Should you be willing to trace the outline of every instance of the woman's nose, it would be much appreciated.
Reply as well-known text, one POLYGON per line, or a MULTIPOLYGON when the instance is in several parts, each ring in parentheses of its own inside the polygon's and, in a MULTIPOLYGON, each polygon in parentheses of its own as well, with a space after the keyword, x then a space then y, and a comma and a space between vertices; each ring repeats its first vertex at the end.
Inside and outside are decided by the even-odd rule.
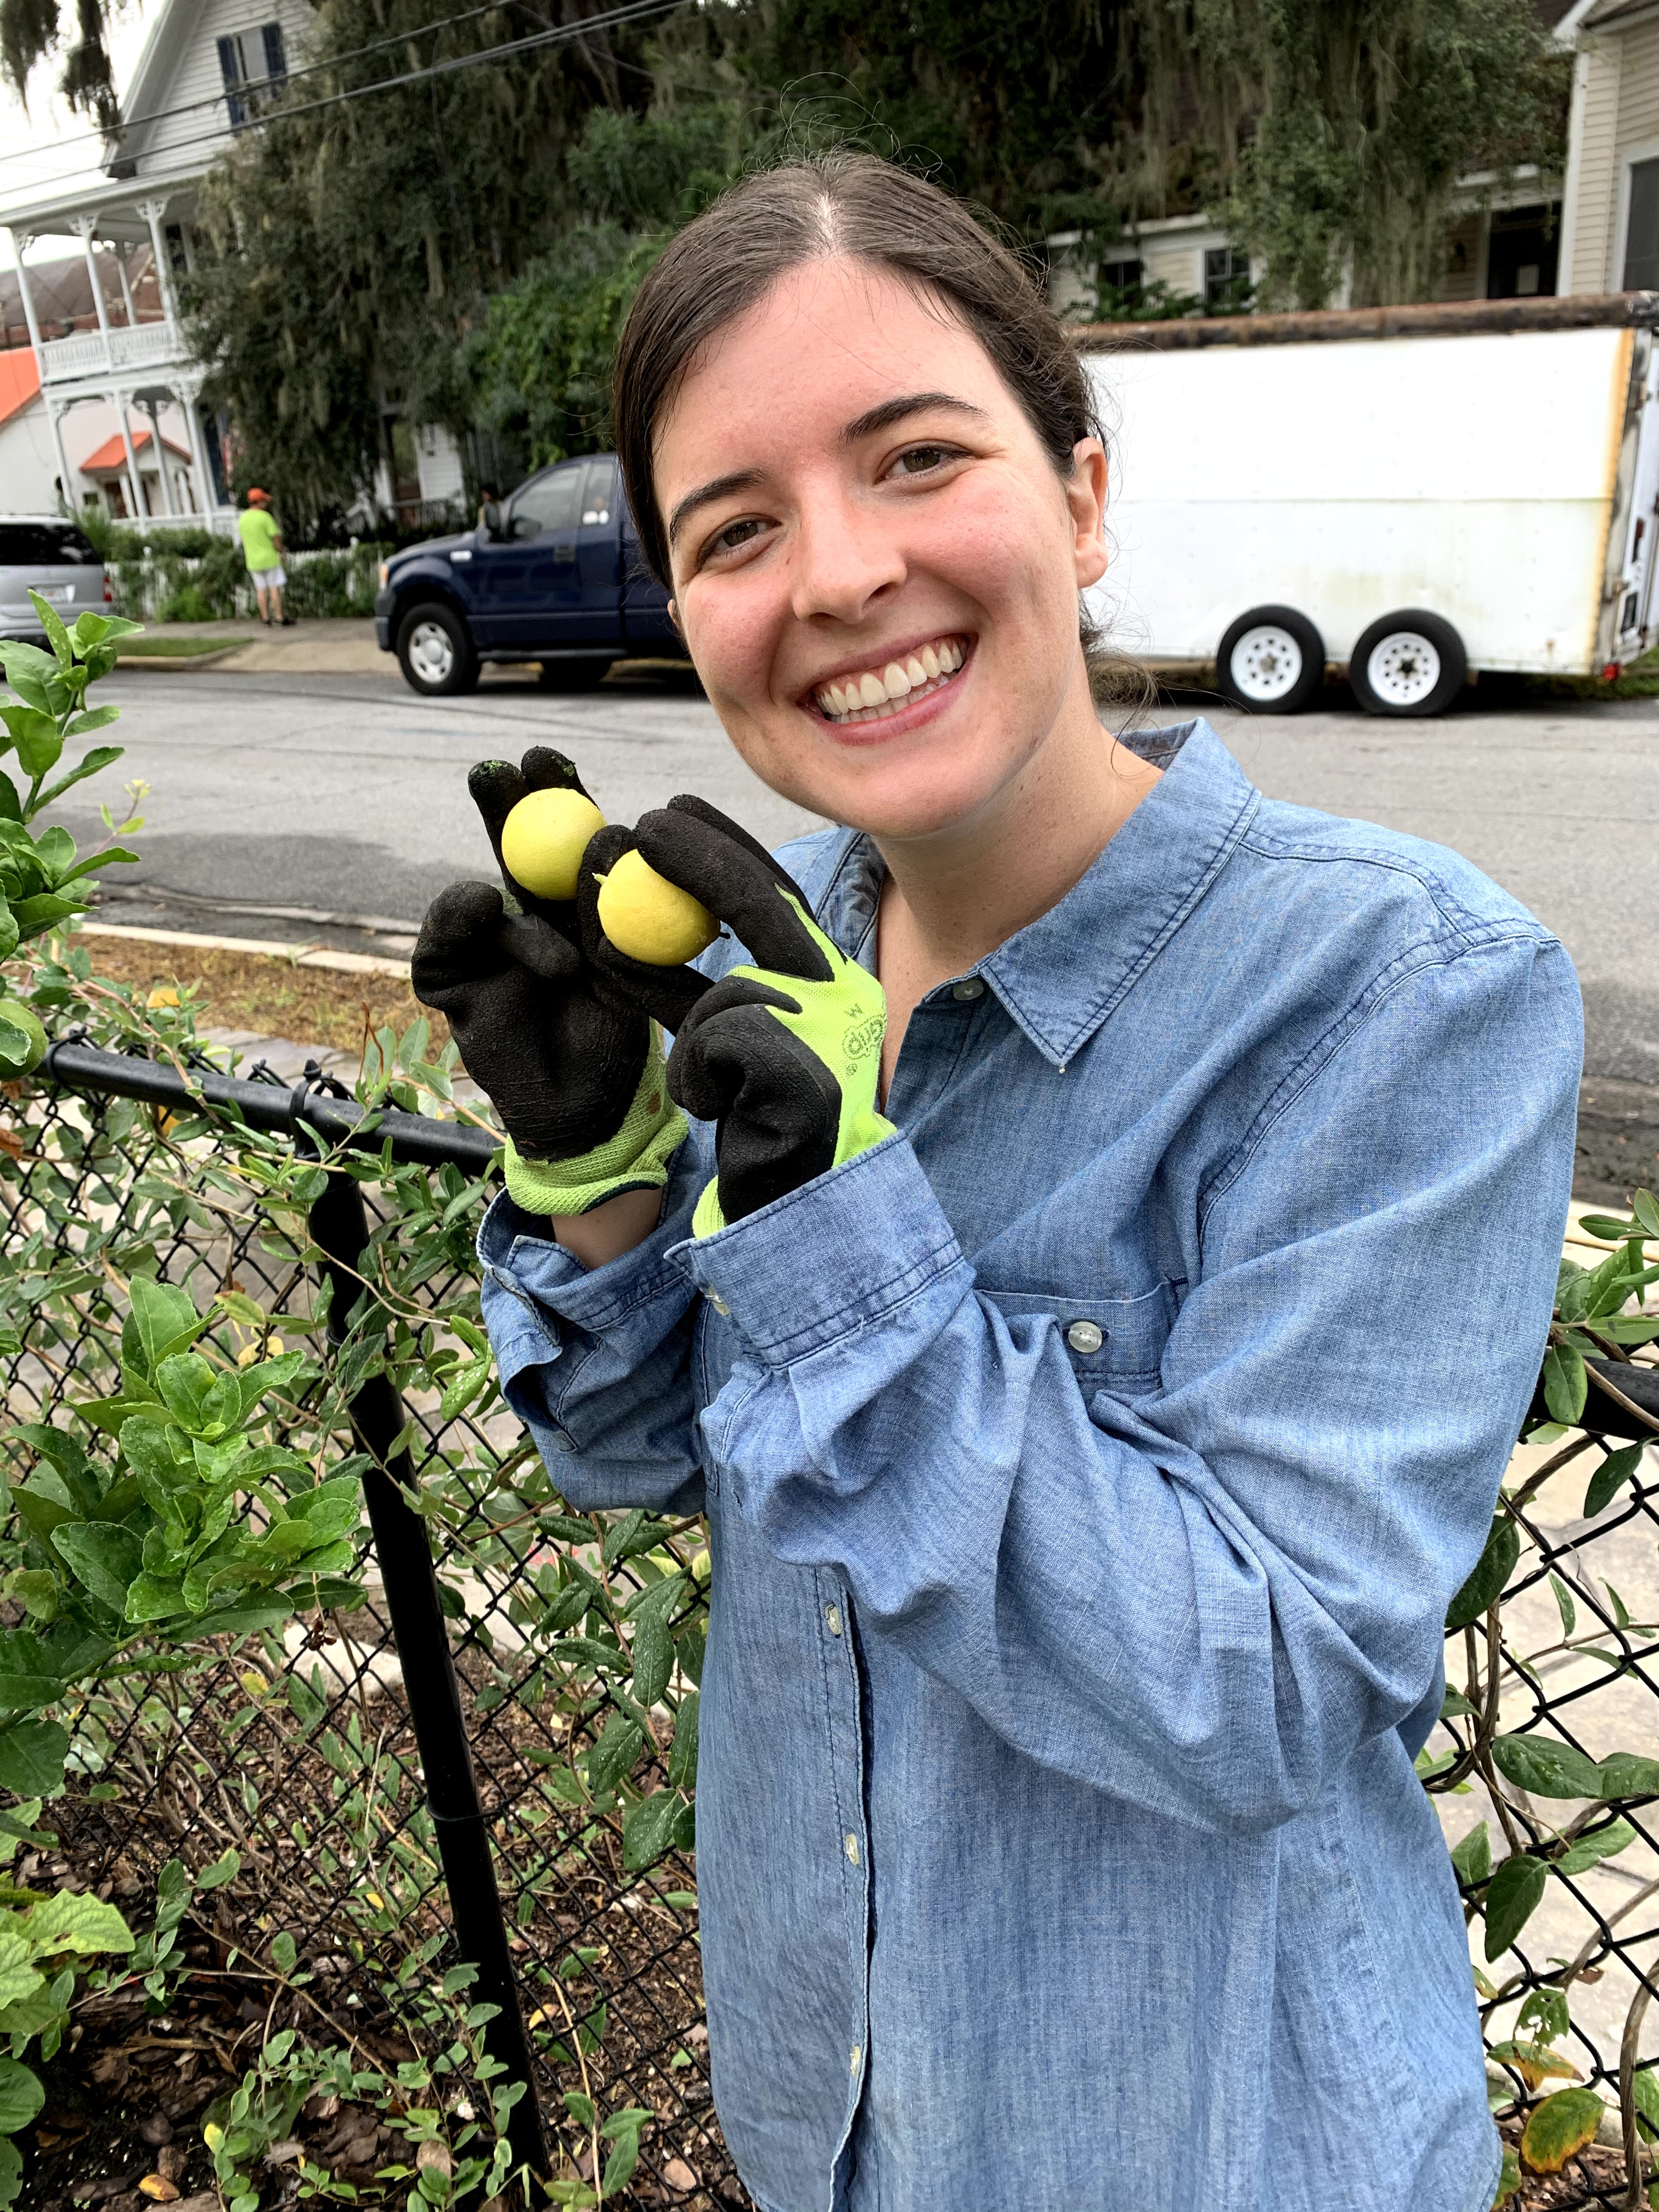
POLYGON ((889 524, 839 493, 824 491, 802 501, 797 529, 792 577, 793 610, 798 619, 828 617, 846 623, 858 622, 882 593, 903 581, 907 565, 889 524))

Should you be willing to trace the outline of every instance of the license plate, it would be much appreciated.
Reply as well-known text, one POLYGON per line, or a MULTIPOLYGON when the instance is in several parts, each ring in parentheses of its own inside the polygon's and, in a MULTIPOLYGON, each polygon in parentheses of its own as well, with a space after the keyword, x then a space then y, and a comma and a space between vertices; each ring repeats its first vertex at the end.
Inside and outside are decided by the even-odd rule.
POLYGON ((74 599, 74 586, 38 587, 40 596, 52 605, 64 605, 74 599))

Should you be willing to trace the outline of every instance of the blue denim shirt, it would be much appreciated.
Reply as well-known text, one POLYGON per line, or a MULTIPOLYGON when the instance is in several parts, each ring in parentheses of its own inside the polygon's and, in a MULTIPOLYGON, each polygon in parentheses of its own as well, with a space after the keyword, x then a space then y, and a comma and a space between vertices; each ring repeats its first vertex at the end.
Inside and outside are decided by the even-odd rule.
MULTIPOLYGON (((887 1103, 891 1139, 705 1242, 688 1241, 692 1204, 712 1165, 708 1129, 680 1148, 658 1231, 630 1255, 588 1273, 503 1196, 483 1227, 484 1307, 507 1393, 574 1504, 708 1510, 714 1578, 702 1698, 697 1851, 711 2060, 720 2119, 744 2182, 765 2212, 1486 2212, 1498 2174, 1464 1927, 1443 1840, 1412 1763, 1438 1708, 1443 1613, 1474 1561, 1540 1359, 1571 1178, 1582 1022, 1565 952, 1520 906, 1451 853, 1389 831, 1265 800, 1201 721, 1138 741, 1168 772, 1068 896, 911 1016, 887 1103)), ((825 929, 869 962, 881 865, 865 839, 835 830, 784 849, 825 929)))

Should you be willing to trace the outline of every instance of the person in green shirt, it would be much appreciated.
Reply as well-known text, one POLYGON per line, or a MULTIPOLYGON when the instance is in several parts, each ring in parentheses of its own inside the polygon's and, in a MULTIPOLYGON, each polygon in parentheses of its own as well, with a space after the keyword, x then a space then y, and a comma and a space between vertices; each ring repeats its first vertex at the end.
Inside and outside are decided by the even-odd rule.
POLYGON ((291 626, 294 617, 284 616, 282 592, 287 580, 281 558, 284 545, 270 508, 270 495, 256 486, 248 491, 246 506, 238 518, 238 527, 262 623, 291 626))

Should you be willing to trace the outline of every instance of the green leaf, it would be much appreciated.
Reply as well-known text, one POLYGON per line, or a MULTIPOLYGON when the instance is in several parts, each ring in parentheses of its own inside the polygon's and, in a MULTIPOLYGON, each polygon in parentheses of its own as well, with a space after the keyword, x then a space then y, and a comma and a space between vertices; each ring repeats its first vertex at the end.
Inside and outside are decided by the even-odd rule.
POLYGON ((42 2084, 30 2069, 11 2057, 0 2057, 0 2136, 14 2136, 30 2124, 45 2104, 45 2092, 42 2084))
POLYGON ((1581 2087, 1560 2091, 1540 2102, 1529 2115, 1521 2141, 1521 2157, 1534 2173, 1559 2173, 1568 2160, 1594 2140, 1607 2108, 1595 2091, 1581 2087))
POLYGON ((125 748, 118 745, 92 748, 76 766, 43 790, 36 804, 42 809, 52 804, 73 786, 100 772, 124 757, 125 748))
POLYGON ((70 1737, 57 1722, 37 1720, 0 1728, 0 1785, 19 1797, 46 1796, 61 1784, 70 1737))
POLYGON ((76 738, 88 734, 112 723, 121 717, 121 709, 117 706, 106 704, 82 713, 70 721, 65 732, 67 738, 76 738))
POLYGON ((632 1648, 635 1698, 647 1709, 658 1703, 665 1692, 672 1668, 673 1650, 668 1619, 684 1595, 684 1577, 675 1576, 652 1588, 637 1612, 632 1648))
POLYGON ((27 1710, 53 1702, 64 1693, 64 1682, 41 1639, 27 1630, 0 1631, 0 1710, 27 1710))
POLYGON ((93 646, 126 635, 143 633, 143 623, 118 617, 97 614, 88 609, 80 615, 70 634, 78 652, 83 653, 93 646))
POLYGON ((90 1893, 60 1891, 27 1913, 27 1934, 40 1954, 70 1950, 84 1954, 130 1952, 134 1947, 135 1936, 115 1905, 90 1893))
POLYGON ((126 1613, 129 1588, 141 1571, 143 1562, 141 1540, 129 1529, 106 1523, 67 1523, 56 1529, 52 1545, 85 1588, 120 1617, 126 1613))
POLYGON ((1640 1442, 1608 1453, 1593 1474, 1587 1489, 1583 1509, 1583 1518, 1592 1518, 1600 1514, 1641 1465, 1645 1446, 1640 1442))
POLYGON ((31 587, 28 593, 60 669, 67 673, 75 665, 75 653, 68 634, 56 610, 40 592, 31 587))
POLYGON ((1637 1839, 1637 1832, 1630 1823, 1622 1820, 1615 1820, 1607 1828, 1577 1838, 1553 1864, 1555 1872, 1566 1876, 1577 1875, 1623 1850, 1637 1839))
POLYGON ((1522 2176, 1516 2153, 1511 2146, 1505 2144, 1503 2150, 1501 2170, 1492 2212, 1498 2212, 1522 2187, 1522 2176))
POLYGON ((1632 1202, 1632 1212, 1649 1238, 1659 1238, 1659 1200, 1652 1191, 1644 1188, 1635 1192, 1632 1202))
POLYGON ((670 1786, 688 1792, 695 1789, 697 1772, 700 1693, 694 1690, 682 1698, 676 1717, 674 1734, 666 1770, 670 1786))
POLYGON ((1451 1850, 1450 1857, 1461 1883, 1466 1887, 1486 1881, 1490 1873, 1492 1860, 1488 1824, 1483 1820, 1451 1850))
POLYGON ((607 1528, 602 1544, 602 1558, 605 1565, 611 1565, 627 1555, 647 1521, 646 1510, 635 1508, 624 1514, 607 1528))
POLYGON ((1480 1619, 1499 1597, 1518 1559, 1521 1547, 1520 1529, 1506 1513, 1495 1516, 1480 1560, 1449 1605, 1444 1625, 1449 1634, 1480 1619))
POLYGON ((1601 1762, 1598 1795, 1605 1800, 1625 1799, 1638 1796, 1659 1796, 1659 1761, 1632 1753, 1616 1753, 1601 1762))
POLYGON ((1492 1877, 1486 1897, 1485 1957, 1489 1964, 1494 1961, 1513 1944, 1544 1894, 1548 1875, 1543 1861, 1519 1852, 1504 1860, 1492 1877))
POLYGON ((1602 1773, 1599 1764, 1572 1747, 1547 1738, 1528 1735, 1495 1737, 1491 1747, 1493 1762, 1508 1780, 1533 1795, 1553 1798, 1595 1798, 1602 1795, 1602 1773))
POLYGON ((231 1847, 197 1876, 198 1887, 212 1890, 232 1879, 239 1870, 240 1863, 240 1854, 231 1847))
POLYGON ((1558 1605, 1564 1638, 1571 1638, 1576 1623, 1576 1607, 1568 1589, 1558 1574, 1551 1571, 1548 1579, 1558 1605))
POLYGON ((585 2130, 591 2130, 594 2125, 595 2110, 592 2101, 588 2096, 576 2091, 566 2091, 562 2093, 562 2100, 573 2118, 585 2130))
POLYGON ((675 1826, 684 1802, 676 1790, 664 1790, 641 1799, 630 1808, 623 1823, 623 1866, 628 1871, 640 1871, 651 1865, 673 1847, 675 1826))
POLYGON ((1571 1346, 1558 1345, 1551 1346, 1543 1362, 1542 1378, 1546 1404, 1553 1419, 1569 1426, 1577 1425, 1583 1412, 1588 1391, 1588 1377, 1582 1356, 1571 1346))
POLYGON ((644 1732, 636 1723, 622 1715, 613 1715, 599 1739, 587 1753, 586 1768, 588 1788, 595 1796, 605 1796, 631 1771, 644 1745, 644 1732))
POLYGON ((150 1381, 161 1359, 193 1341, 205 1325, 187 1291, 147 1277, 135 1276, 129 1285, 130 1310, 123 1328, 121 1350, 123 1364, 133 1367, 143 1380, 150 1381))

